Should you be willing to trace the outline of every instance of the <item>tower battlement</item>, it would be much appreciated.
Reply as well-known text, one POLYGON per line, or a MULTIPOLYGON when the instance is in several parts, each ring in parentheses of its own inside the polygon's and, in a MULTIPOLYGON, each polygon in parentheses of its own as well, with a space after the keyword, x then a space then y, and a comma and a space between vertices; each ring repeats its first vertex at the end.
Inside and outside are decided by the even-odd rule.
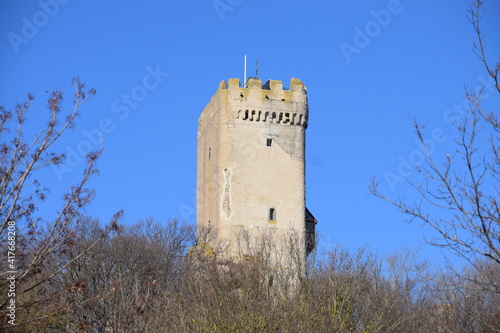
POLYGON ((283 88, 282 81, 276 80, 269 80, 264 84, 262 84, 262 80, 255 78, 249 78, 244 87, 241 86, 240 79, 236 78, 228 79, 228 84, 224 81, 221 82, 219 89, 227 89, 230 96, 234 98, 243 98, 243 102, 249 99, 261 100, 263 102, 274 100, 272 101, 307 103, 306 87, 299 79, 293 78, 290 81, 290 88, 287 90, 283 88))
POLYGON ((282 81, 274 80, 268 80, 264 85, 260 79, 254 78, 249 78, 245 86, 242 87, 238 78, 228 79, 228 85, 224 80, 220 84, 216 96, 222 99, 224 104, 228 107, 229 112, 228 117, 233 120, 255 122, 301 126, 307 129, 308 119, 307 94, 305 85, 298 79, 292 77, 289 89, 283 89, 282 81))
POLYGON ((275 124, 295 126, 307 128, 308 122, 308 112, 307 89, 301 80, 291 77, 289 89, 284 89, 282 81, 276 80, 269 80, 263 85, 262 80, 255 78, 249 78, 245 86, 241 86, 240 78, 232 78, 227 81, 221 81, 217 90, 208 106, 203 111, 199 119, 199 128, 198 137, 209 126, 213 126, 214 117, 220 117, 230 123, 242 121, 250 123, 275 124))

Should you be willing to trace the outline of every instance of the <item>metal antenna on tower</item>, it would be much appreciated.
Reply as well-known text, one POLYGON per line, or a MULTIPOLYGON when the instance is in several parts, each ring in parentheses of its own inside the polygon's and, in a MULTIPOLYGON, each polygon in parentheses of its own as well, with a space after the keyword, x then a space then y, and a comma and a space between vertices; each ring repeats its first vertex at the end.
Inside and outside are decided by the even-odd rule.
POLYGON ((248 56, 244 55, 244 71, 243 86, 244 88, 246 85, 246 67, 247 57, 248 56))
POLYGON ((259 69, 258 65, 259 67, 259 61, 257 58, 256 63, 256 78, 258 78, 258 73, 259 69))

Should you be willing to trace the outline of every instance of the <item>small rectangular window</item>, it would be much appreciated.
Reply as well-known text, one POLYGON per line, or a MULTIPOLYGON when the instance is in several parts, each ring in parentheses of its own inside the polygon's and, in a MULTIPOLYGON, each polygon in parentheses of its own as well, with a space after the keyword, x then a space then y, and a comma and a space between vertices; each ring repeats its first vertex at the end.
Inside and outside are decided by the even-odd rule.
POLYGON ((272 139, 268 138, 266 142, 266 145, 269 147, 271 147, 272 143, 272 139))
POLYGON ((269 213, 269 220, 274 221, 276 220, 276 210, 274 208, 270 208, 269 213))

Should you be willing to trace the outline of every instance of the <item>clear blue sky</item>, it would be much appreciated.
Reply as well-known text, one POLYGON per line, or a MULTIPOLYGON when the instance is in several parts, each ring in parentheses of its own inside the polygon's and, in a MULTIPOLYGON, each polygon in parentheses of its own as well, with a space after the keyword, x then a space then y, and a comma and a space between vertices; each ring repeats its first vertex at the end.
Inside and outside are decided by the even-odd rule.
MULTIPOLYGON (((243 55, 248 54, 248 72, 253 75, 258 57, 260 78, 282 80, 286 87, 293 76, 305 82, 309 92, 310 124, 307 133, 307 205, 316 217, 324 247, 342 243, 354 248, 368 244, 381 253, 393 251, 403 246, 419 246, 423 234, 431 231, 416 224, 403 223, 404 217, 388 204, 367 194, 370 177, 378 174, 384 192, 395 197, 405 195, 406 189, 401 183, 389 183, 384 175, 406 173, 405 161, 417 161, 420 153, 407 115, 427 121, 429 131, 438 130, 440 139, 433 154, 442 156, 452 149, 453 130, 445 118, 461 105, 464 82, 476 87, 486 73, 471 49, 472 28, 466 17, 467 0, 302 1, 224 0, 143 1, 113 0, 103 1, 51 0, 31 1, 3 0, 0 6, 0 61, 1 75, 0 104, 11 108, 29 92, 37 96, 30 127, 44 122, 46 90, 63 88, 70 107, 71 79, 76 76, 98 91, 96 97, 83 107, 77 128, 58 147, 70 155, 90 147, 97 148, 93 133, 102 130, 104 152, 99 164, 100 176, 91 182, 98 195, 87 212, 106 221, 118 210, 125 209, 125 223, 132 223, 152 215, 163 220, 175 217, 195 224, 196 150, 197 119, 221 80, 243 76, 243 55)), ((500 7, 497 1, 488 1, 483 24, 489 55, 496 61, 499 55, 500 7)), ((65 173, 49 168, 41 175, 56 197, 77 179, 83 165, 75 156, 65 173)), ((438 252, 423 245, 423 256, 439 256, 438 252)))

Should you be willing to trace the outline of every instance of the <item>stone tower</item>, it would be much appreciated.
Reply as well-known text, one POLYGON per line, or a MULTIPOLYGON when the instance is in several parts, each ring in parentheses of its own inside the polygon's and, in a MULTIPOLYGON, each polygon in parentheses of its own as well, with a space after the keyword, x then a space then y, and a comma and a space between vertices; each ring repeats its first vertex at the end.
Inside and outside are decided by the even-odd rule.
POLYGON ((314 247, 314 226, 316 221, 305 206, 305 132, 308 122, 308 106, 306 88, 300 80, 292 78, 289 90, 284 90, 281 81, 269 80, 263 85, 260 79, 250 78, 242 88, 239 79, 229 79, 227 86, 225 81, 221 82, 217 91, 200 115, 198 126, 197 216, 197 227, 210 231, 212 240, 225 243, 232 258, 244 255, 238 247, 241 242, 238 238, 243 231, 255 238, 267 233, 274 238, 282 237, 293 230, 298 237, 302 253, 307 255, 314 247))

